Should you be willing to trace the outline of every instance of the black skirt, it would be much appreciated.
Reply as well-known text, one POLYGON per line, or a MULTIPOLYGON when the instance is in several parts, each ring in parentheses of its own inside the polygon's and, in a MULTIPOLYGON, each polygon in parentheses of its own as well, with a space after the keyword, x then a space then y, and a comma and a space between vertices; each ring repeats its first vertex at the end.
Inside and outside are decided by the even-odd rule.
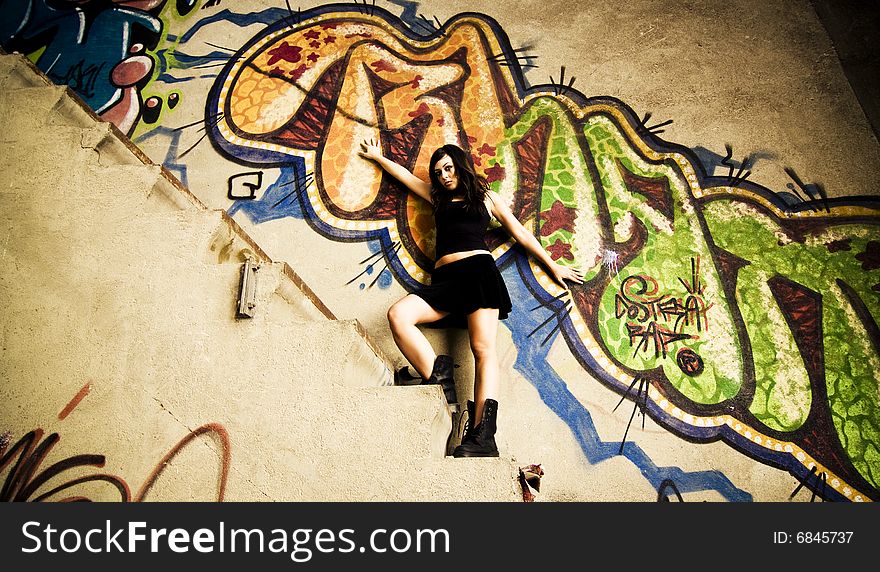
POLYGON ((512 307, 506 286, 491 254, 477 254, 441 266, 433 271, 431 284, 418 289, 414 294, 422 298, 435 310, 449 312, 449 315, 440 320, 426 325, 433 328, 467 328, 467 315, 481 308, 499 308, 499 319, 507 319, 512 307))

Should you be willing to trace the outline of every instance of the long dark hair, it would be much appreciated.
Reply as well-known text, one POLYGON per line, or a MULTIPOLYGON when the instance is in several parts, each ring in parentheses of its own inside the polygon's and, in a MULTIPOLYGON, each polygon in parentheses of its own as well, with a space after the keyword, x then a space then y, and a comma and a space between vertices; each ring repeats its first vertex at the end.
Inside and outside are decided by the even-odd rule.
POLYGON ((441 206, 452 200, 452 193, 446 191, 435 173, 435 164, 445 156, 450 157, 455 169, 458 180, 458 187, 455 192, 464 196, 464 200, 468 203, 466 207, 469 211, 476 212, 483 208, 488 186, 487 179, 476 172, 471 156, 455 144, 446 144, 439 148, 432 154, 429 164, 429 173, 431 185, 431 196, 434 212, 441 206))

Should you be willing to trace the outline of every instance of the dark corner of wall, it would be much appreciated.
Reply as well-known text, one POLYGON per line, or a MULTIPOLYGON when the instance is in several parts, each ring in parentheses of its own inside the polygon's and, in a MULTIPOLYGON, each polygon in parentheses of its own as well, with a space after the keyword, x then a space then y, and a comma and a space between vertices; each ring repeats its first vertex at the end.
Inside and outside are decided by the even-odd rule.
POLYGON ((880 3, 876 0, 809 0, 830 37, 845 74, 855 93, 873 129, 875 135, 880 141, 880 3))

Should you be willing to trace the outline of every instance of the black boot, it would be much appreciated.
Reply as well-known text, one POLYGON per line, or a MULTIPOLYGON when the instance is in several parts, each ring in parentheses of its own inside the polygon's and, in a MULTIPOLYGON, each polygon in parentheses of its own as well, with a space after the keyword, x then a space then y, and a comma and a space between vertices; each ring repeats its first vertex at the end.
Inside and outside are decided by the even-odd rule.
POLYGON ((454 363, 452 357, 447 355, 438 355, 434 363, 431 376, 422 383, 427 384, 440 384, 442 388, 448 404, 455 412, 459 408, 454 378, 454 363))
POLYGON ((454 450, 453 456, 457 458, 464 457, 498 457, 499 453, 494 438, 496 430, 497 409, 498 405, 497 401, 492 399, 486 399, 484 403, 483 415, 480 424, 475 427, 471 427, 461 444, 454 450))
POLYGON ((412 374, 408 366, 404 366, 396 370, 394 374, 394 385, 401 386, 419 385, 423 382, 423 378, 412 374))

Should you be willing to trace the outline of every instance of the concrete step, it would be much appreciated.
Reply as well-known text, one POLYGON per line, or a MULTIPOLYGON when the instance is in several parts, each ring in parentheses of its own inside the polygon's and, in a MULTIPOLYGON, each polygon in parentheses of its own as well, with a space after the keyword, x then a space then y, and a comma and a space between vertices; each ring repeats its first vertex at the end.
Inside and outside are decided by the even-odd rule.
POLYGON ((53 85, 51 81, 31 62, 24 56, 20 54, 0 54, 0 93, 5 93, 13 89, 29 87, 40 87, 53 85))
MULTIPOLYGON (((147 259, 169 269, 189 264, 208 263, 241 262, 256 248, 247 241, 246 236, 237 234, 222 211, 194 211, 136 212, 114 207, 128 202, 125 196, 108 193, 102 197, 104 205, 76 198, 66 199, 53 191, 49 193, 23 191, 3 192, 0 218, 8 220, 15 231, 17 240, 11 253, 28 253, 37 260, 51 261, 53 252, 60 256, 80 256, 82 261, 92 260, 128 266, 147 259), (58 234, 57 239, 42 245, 48 233, 58 234)), ((142 204, 146 204, 148 196, 142 195, 142 204)))
MULTIPOLYGON (((367 493, 358 497, 360 501, 431 502, 522 502, 522 494, 518 484, 516 464, 510 457, 457 459, 450 457, 442 459, 424 459, 405 464, 394 473, 394 478, 390 479, 379 473, 370 481, 374 484, 367 493)), ((343 490, 338 491, 333 500, 343 501, 358 492, 346 485, 343 490)))
MULTIPOLYGON (((158 170, 179 193, 185 196, 186 202, 205 208, 203 204, 164 167, 154 163, 111 124, 104 122, 94 122, 85 127, 63 125, 43 126, 32 132, 21 132, 7 127, 7 122, 0 119, 0 166, 9 176, 27 174, 40 180, 51 178, 66 180, 79 173, 87 173, 97 168, 111 168, 121 166, 147 166, 158 170), (31 169, 34 164, 39 165, 41 169, 31 169)), ((185 202, 177 200, 184 209, 185 202)))
POLYGON ((93 166, 85 164, 70 170, 47 169, 39 173, 31 173, 32 168, 8 156, 0 162, 4 175, 0 190, 5 195, 19 194, 11 198, 23 208, 28 204, 44 213, 65 213, 60 204, 72 208, 110 215, 127 211, 133 217, 142 212, 173 212, 202 209, 201 204, 191 200, 189 193, 181 192, 176 179, 168 177, 166 171, 158 166, 132 165, 93 166), (37 193, 36 189, 51 189, 37 193))
POLYGON ((4 321, 4 369, 28 369, 40 378, 50 379, 56 375, 79 375, 82 379, 108 376, 121 382, 140 369, 161 373, 161 380, 185 386, 191 391, 206 391, 217 370, 234 373, 239 380, 250 380, 255 368, 264 369, 285 383, 321 392, 326 384, 363 387, 392 384, 392 369, 387 359, 375 350, 362 326, 354 320, 333 320, 305 315, 281 298, 271 275, 259 278, 257 313, 254 319, 236 319, 240 274, 238 265, 182 265, 173 269, 151 260, 135 259, 118 262, 102 257, 90 258, 94 253, 83 249, 83 256, 49 258, 31 267, 26 259, 3 256, 10 269, 0 281, 0 295, 13 301, 4 321), (64 339, 64 344, 34 360, 33 352, 48 337, 64 339))
MULTIPOLYGON (((253 371, 241 368, 235 362, 242 361, 244 355, 251 354, 254 367, 270 371, 269 379, 277 379, 294 389, 320 393, 331 387, 364 387, 391 386, 393 373, 386 360, 365 341, 363 327, 355 320, 333 320, 298 322, 292 320, 286 323, 239 321, 239 337, 220 350, 232 355, 228 357, 211 357, 213 362, 233 371, 239 371, 243 380, 251 379, 253 371)), ((191 357, 180 355, 180 362, 204 360, 205 356, 191 357)))
MULTIPOLYGON (((35 193, 30 186, 19 180, 1 193, 0 220, 6 220, 15 234, 14 241, 7 243, 6 258, 25 273, 31 268, 39 276, 79 276, 84 289, 91 283, 102 284, 114 280, 117 274, 138 276, 141 282, 130 286, 134 300, 149 295, 138 290, 139 283, 161 289, 161 295, 196 292, 204 296, 205 313, 217 312, 217 316, 234 316, 239 290, 242 263, 250 256, 260 265, 257 274, 257 313, 264 316, 270 309, 279 319, 318 320, 332 318, 332 314, 288 265, 273 263, 223 211, 167 211, 167 202, 151 200, 157 193, 120 192, 116 189, 107 189, 90 202, 72 194, 69 190, 59 193, 35 193), (200 278, 193 268, 230 263, 221 282, 227 283, 225 295, 214 291, 214 277, 200 278), (111 275, 101 274, 104 268, 115 269, 111 275), (48 242, 45 237, 58 235, 60 239, 48 242), (210 304, 216 297, 220 306, 210 304)), ((143 166, 109 168, 91 173, 98 182, 102 175, 137 186, 146 186, 153 177, 163 186, 165 180, 143 166), (135 177, 151 175, 139 183, 135 177)), ((379 352, 362 328, 361 335, 375 353, 379 352)))
POLYGON ((0 87, 3 91, 3 95, 0 99, 0 122, 4 127, 3 140, 15 140, 44 127, 60 126, 89 127, 98 120, 95 114, 81 103, 77 96, 68 87, 54 85, 31 87, 8 88, 0 81, 0 87))
MULTIPOLYGON (((1 193, 0 219, 7 222, 8 233, 3 254, 15 284, 31 284, 35 298, 65 297, 69 291, 77 291, 84 304, 98 296, 91 291, 98 289, 101 306, 140 325, 139 315, 146 314, 161 323, 168 321, 162 316, 171 312, 181 324, 226 323, 234 322, 240 290, 242 263, 250 256, 260 267, 256 274, 256 324, 300 324, 307 321, 328 321, 332 314, 286 264, 274 264, 223 211, 153 211, 140 205, 150 205, 150 196, 136 191, 120 192, 113 188, 99 194, 93 203, 69 192, 38 193, 19 180, 1 193), (142 201, 133 205, 128 197, 142 201)), ((122 188, 144 186, 158 176, 147 168, 124 166, 94 171, 96 182, 112 175, 122 188)), ((390 383, 390 367, 370 369, 369 384, 390 383)), ((360 325, 353 329, 367 353, 380 354, 360 325)), ((102 320, 91 310, 86 319, 102 320)), ((11 291, 10 296, 28 295, 11 291)), ((161 210, 169 206, 160 202, 161 210)))
MULTIPOLYGON (((288 323, 295 322, 332 320, 336 319, 311 290, 305 285, 286 263, 268 262, 261 262, 256 273, 256 304, 252 320, 257 321, 263 320, 272 323, 288 323)), ((360 323, 357 324, 362 336, 378 355, 382 355, 360 323)), ((239 281, 236 285, 236 295, 238 295, 239 281)), ((391 362, 383 358, 387 363, 391 362)))
MULTIPOLYGON (((112 124, 100 120, 69 88, 53 86, 16 89, 4 94, 0 102, 0 165, 9 178, 20 178, 22 171, 32 176, 45 177, 62 176, 67 179, 84 172, 89 173, 97 167, 111 168, 123 165, 138 166, 145 165, 158 172, 165 181, 165 196, 182 209, 205 206, 163 166, 157 165, 112 124), (44 167, 35 173, 27 171, 33 162, 44 167), (78 169, 70 170, 70 165, 76 165, 78 169)), ((79 191, 88 193, 93 185, 86 184, 78 186, 79 191)), ((118 185, 121 179, 102 177, 118 185)))
MULTIPOLYGON (((271 452, 255 467, 231 473, 228 500, 267 500, 238 495, 237 491, 248 493, 256 489, 272 500, 283 501, 514 501, 521 500, 513 464, 506 458, 484 459, 454 459, 444 456, 450 421, 441 392, 435 385, 339 391, 319 403, 299 402, 285 404, 283 416, 300 422, 295 426, 291 425, 284 443, 274 443, 271 452), (237 485, 247 475, 247 485, 237 485)), ((260 427, 252 425, 242 433, 260 434, 260 427)), ((231 430, 233 445, 236 430, 231 430)), ((243 469, 244 461, 236 468, 243 469)))
MULTIPOLYGON (((244 383, 236 383, 234 376, 215 376, 211 391, 192 392, 183 387, 153 386, 150 379, 135 378, 123 385, 104 380, 94 380, 89 394, 70 417, 45 428, 62 434, 62 444, 46 460, 47 464, 76 452, 97 453, 125 448, 130 454, 109 456, 101 472, 122 476, 134 494, 150 481, 149 501, 216 500, 225 457, 227 476, 224 501, 430 501, 434 502, 467 501, 517 502, 521 499, 513 460, 506 457, 490 459, 454 459, 443 456, 450 423, 439 387, 377 388, 354 389, 335 387, 321 393, 278 384, 257 371, 244 383), (216 431, 179 455, 165 457, 184 437, 209 423, 216 431), (103 420, 100 435, 93 430, 95 418, 103 420)), ((20 435, 40 417, 30 410, 14 420, 13 435, 20 435)), ((95 492, 97 500, 113 500, 119 494, 109 487, 95 492)))

